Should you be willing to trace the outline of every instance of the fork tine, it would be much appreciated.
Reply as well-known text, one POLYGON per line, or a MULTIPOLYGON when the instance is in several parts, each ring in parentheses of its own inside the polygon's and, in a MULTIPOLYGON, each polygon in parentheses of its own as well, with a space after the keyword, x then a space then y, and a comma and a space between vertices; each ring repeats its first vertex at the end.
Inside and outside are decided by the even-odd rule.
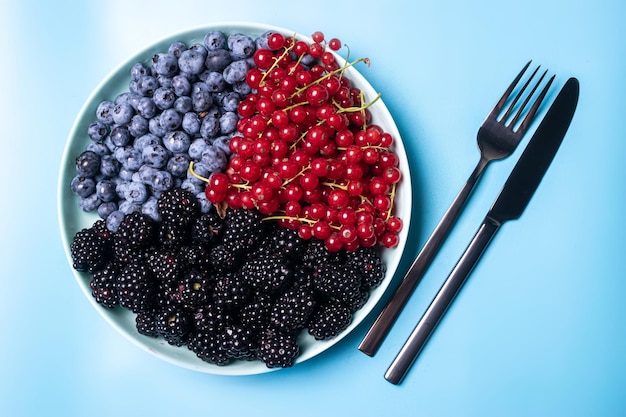
MULTIPOLYGON (((539 95, 533 104, 531 108, 523 120, 518 129, 517 132, 522 133, 526 130, 532 121, 541 103, 544 99, 551 85, 555 78, 555 75, 552 75, 539 95)), ((535 89, 538 87, 539 83, 536 84, 535 89)))
MULTIPOLYGON (((526 106, 534 94, 540 84, 545 77, 548 71, 546 70, 535 84, 531 91, 527 96, 523 103, 519 108, 516 114, 510 122, 508 126, 513 128, 519 119, 526 106)), ((518 96, 518 98, 521 94, 523 92, 539 69, 539 66, 533 74, 533 75, 528 81, 518 96)), ((506 117, 508 117, 508 113, 512 110, 514 103, 509 109, 506 117)))
POLYGON ((512 92, 530 65, 532 60, 527 63, 513 81, 499 100, 493 109, 490 114, 491 117, 496 118, 500 111, 501 111, 512 92))
MULTIPOLYGON (((514 108, 528 86, 537 73, 540 67, 538 66, 531 75, 517 94, 513 101, 510 104, 506 112, 500 119, 502 123, 506 123, 506 121, 510 116, 514 108)), ((524 106, 520 107, 523 109, 524 106)), ((532 95, 532 91, 530 95, 532 95)))

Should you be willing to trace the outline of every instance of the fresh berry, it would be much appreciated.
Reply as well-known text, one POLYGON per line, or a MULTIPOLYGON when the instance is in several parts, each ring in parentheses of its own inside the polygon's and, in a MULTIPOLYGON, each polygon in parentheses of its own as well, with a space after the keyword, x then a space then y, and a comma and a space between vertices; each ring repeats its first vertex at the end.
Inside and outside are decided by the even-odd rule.
POLYGON ((188 338, 191 327, 191 320, 188 313, 174 306, 167 306, 156 314, 156 330, 159 336, 163 337, 170 345, 181 346, 186 343, 188 338))
POLYGON ((113 308, 119 304, 117 293, 117 278, 119 274, 119 266, 112 262, 108 262, 103 268, 98 270, 93 273, 90 283, 90 287, 92 291, 92 295, 97 302, 108 308, 113 308))
POLYGON ((93 272, 99 269, 105 263, 108 250, 107 240, 92 229, 88 228, 80 231, 74 236, 70 250, 74 269, 81 271, 93 272))
POLYGON ((319 308, 312 316, 308 325, 308 332, 317 340, 327 340, 333 338, 348 327, 352 320, 352 314, 349 308, 336 299, 331 298, 319 307, 319 308))
POLYGON ((154 277, 151 271, 145 264, 139 263, 131 263, 122 269, 117 279, 117 291, 120 305, 125 308, 137 313, 149 311, 153 306, 155 294, 154 277))
POLYGON ((259 358, 265 363, 268 368, 284 368, 292 366, 299 353, 300 349, 295 335, 291 333, 284 333, 270 328, 261 334, 259 341, 259 358))

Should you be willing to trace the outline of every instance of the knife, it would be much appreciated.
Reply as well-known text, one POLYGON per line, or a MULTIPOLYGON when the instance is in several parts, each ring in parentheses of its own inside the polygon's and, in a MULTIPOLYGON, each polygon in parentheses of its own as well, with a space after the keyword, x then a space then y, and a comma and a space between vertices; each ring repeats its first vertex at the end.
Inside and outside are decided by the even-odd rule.
POLYGON ((565 84, 542 120, 507 180, 499 195, 478 229, 472 240, 388 369, 384 378, 394 384, 399 384, 404 377, 471 272, 481 257, 490 242, 503 223, 519 218, 535 192, 557 151, 569 127, 577 105, 579 93, 579 81, 575 78, 570 78, 565 84))

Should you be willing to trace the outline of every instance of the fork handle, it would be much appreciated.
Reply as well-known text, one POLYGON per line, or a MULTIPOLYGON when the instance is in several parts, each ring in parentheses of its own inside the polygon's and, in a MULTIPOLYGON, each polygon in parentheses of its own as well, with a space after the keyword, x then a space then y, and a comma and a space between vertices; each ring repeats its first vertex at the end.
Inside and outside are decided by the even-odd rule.
POLYGON ((381 312, 359 345, 358 350, 370 356, 374 356, 396 320, 425 271, 428 267, 454 224, 486 166, 491 161, 481 157, 473 172, 436 227, 405 275, 389 302, 381 312))
POLYGON ((500 224, 487 217, 483 222, 465 251, 407 340, 386 372, 385 379, 394 384, 399 384, 402 380, 431 335, 437 325, 446 312, 469 275, 481 257, 493 237, 499 229, 500 224))

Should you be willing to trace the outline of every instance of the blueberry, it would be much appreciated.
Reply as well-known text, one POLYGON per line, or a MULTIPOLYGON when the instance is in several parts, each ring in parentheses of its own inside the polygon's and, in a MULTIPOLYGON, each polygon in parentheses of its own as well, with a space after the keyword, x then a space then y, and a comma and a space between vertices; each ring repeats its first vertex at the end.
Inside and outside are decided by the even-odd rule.
POLYGON ((221 72, 213 71, 207 71, 205 75, 204 82, 208 87, 209 90, 214 93, 224 91, 226 87, 226 83, 223 76, 221 72))
POLYGON ((274 32, 272 31, 267 31, 265 32, 255 39, 256 48, 259 49, 269 49, 268 42, 268 40, 269 36, 274 32))
POLYGON ((157 136, 149 132, 135 139, 133 145, 136 149, 141 150, 146 146, 151 145, 162 144, 162 140, 157 136))
POLYGON ((193 110, 197 112, 201 112, 206 111, 212 106, 213 102, 212 96, 210 91, 206 83, 202 82, 197 82, 192 85, 191 97, 192 99, 193 110))
POLYGON ((100 172, 105 176, 111 178, 115 177, 118 175, 121 165, 119 161, 109 154, 110 155, 103 155, 101 158, 100 168, 100 172))
POLYGON ((145 165, 155 168, 161 168, 165 166, 169 158, 169 154, 165 148, 160 145, 156 144, 154 145, 149 145, 143 148, 142 153, 142 159, 145 165))
POLYGON ((147 119, 139 114, 135 114, 128 125, 128 129, 132 136, 139 137, 145 134, 149 131, 149 124, 147 119))
POLYGON ((118 206, 116 202, 111 201, 109 202, 104 202, 99 205, 97 209, 97 212, 100 218, 105 219, 113 212, 117 210, 118 206))
MULTIPOLYGON (((151 167, 147 165, 143 165, 137 172, 135 175, 137 175, 139 182, 140 182, 146 185, 150 185, 151 184, 158 169, 151 167)), ((127 190, 128 186, 124 186, 123 190, 127 190)))
MULTIPOLYGON (((183 180, 180 187, 185 190, 190 192, 195 195, 201 192, 204 192, 205 187, 204 183, 200 182, 195 182, 188 178, 184 180, 183 180)), ((194 172, 195 170, 195 165, 194 167, 194 172)))
POLYGON ((122 167, 130 171, 137 171, 143 163, 141 151, 129 145, 122 148, 119 148, 115 151, 114 156, 122 165, 122 167))
POLYGON ((131 139, 131 135, 127 126, 125 125, 120 125, 113 127, 110 134, 111 140, 114 145, 118 147, 122 147, 127 145, 131 139))
POLYGON ((220 126, 219 119, 220 115, 218 109, 212 108, 208 113, 202 120, 200 128, 200 134, 202 138, 209 139, 216 137, 220 131, 220 126))
POLYGON ((207 48, 202 44, 200 43, 195 43, 190 45, 188 49, 193 52, 197 53, 203 57, 206 58, 206 56, 208 52, 207 48))
POLYGON ((167 53, 158 53, 153 56, 152 61, 152 66, 158 75, 162 75, 168 77, 172 77, 177 73, 178 69, 178 58, 174 55, 167 53))
POLYGON ((190 146, 191 142, 189 135, 182 131, 178 131, 167 132, 163 139, 163 144, 165 148, 173 153, 178 153, 187 152, 190 146))
POLYGON ((170 54, 178 58, 182 53, 183 51, 187 50, 187 46, 184 42, 180 41, 176 41, 176 42, 171 43, 168 48, 168 54, 170 54))
POLYGON ((199 74, 203 69, 204 64, 205 56, 202 52, 195 49, 187 49, 180 54, 178 61, 178 65, 181 71, 191 74, 199 74))
POLYGON ((77 175, 72 180, 70 186, 71 191, 76 195, 82 198, 85 198, 95 193, 96 188, 96 184, 92 177, 88 177, 77 175))
POLYGON ((224 152, 220 149, 215 146, 209 145, 203 152, 201 157, 201 161, 207 168, 211 172, 218 172, 223 171, 226 167, 228 161, 226 156, 224 152))
POLYGON ((129 181, 132 179, 132 175, 137 171, 135 170, 131 170, 126 167, 122 165, 118 173, 118 178, 122 181, 129 181))
POLYGON ((230 35, 227 40, 230 51, 234 58, 238 60, 251 57, 256 50, 256 46, 253 39, 245 35, 239 33, 235 33, 230 35))
POLYGON ((167 131, 173 131, 179 128, 182 122, 182 117, 180 113, 172 108, 163 111, 159 117, 160 119, 160 125, 167 131))
POLYGON ((106 219, 106 225, 108 230, 112 232, 117 232, 118 229, 124 217, 124 213, 118 210, 109 214, 106 219))
POLYGON ((200 160, 202 153, 209 145, 206 139, 201 138, 197 138, 191 143, 188 150, 188 154, 192 159, 196 160, 200 160))
POLYGON ((204 37, 203 41, 205 46, 207 50, 223 49, 226 45, 226 38, 224 34, 220 31, 209 31, 204 37))
POLYGON ((173 104, 177 97, 174 92, 172 88, 159 87, 154 91, 153 95, 153 99, 154 103, 159 109, 163 110, 171 108, 173 104))
POLYGON ((141 210, 141 206, 137 204, 132 203, 131 201, 125 200, 121 200, 118 205, 118 208, 122 213, 126 215, 141 210))
POLYGON ((229 155, 232 153, 229 146, 231 140, 231 136, 225 135, 215 138, 211 143, 211 144, 219 149, 227 155, 229 155))
POLYGON ((132 80, 138 80, 142 77, 150 74, 150 70, 148 66, 145 64, 140 62, 135 64, 134 64, 131 69, 131 76, 132 80))
POLYGON ((105 99, 104 101, 100 102, 96 110, 96 114, 97 120, 105 124, 109 125, 113 123, 113 113, 114 103, 105 99))
POLYGON ((193 112, 188 112, 184 114, 181 125, 183 130, 189 134, 192 135, 199 133, 200 129, 201 123, 200 119, 197 113, 193 112))
POLYGON ((221 96, 219 101, 221 106, 225 111, 229 111, 236 112, 241 99, 240 95, 238 93, 230 91, 231 92, 226 92, 221 96))
POLYGON ((94 176, 99 172, 100 168, 100 156, 92 151, 86 150, 77 157, 75 161, 76 170, 79 175, 90 177, 94 176))
POLYGON ((243 81, 246 79, 246 75, 249 68, 248 63, 244 60, 240 60, 238 61, 234 61, 230 64, 224 69, 223 74, 224 80, 230 84, 243 81))
POLYGON ((134 114, 134 110, 131 104, 127 103, 123 103, 115 104, 112 110, 112 116, 114 124, 122 125, 126 124, 130 122, 134 114))
POLYGON ((160 87, 167 88, 171 88, 172 84, 172 77, 167 77, 162 75, 158 75, 157 78, 160 87))
POLYGON ((149 120, 149 132, 157 136, 158 137, 163 137, 167 132, 167 131, 161 124, 161 122, 160 117, 155 117, 149 120))
POLYGON ((143 204, 141 208, 142 213, 146 215, 154 221, 159 222, 161 221, 161 216, 158 210, 158 200, 155 196, 150 196, 143 204))
POLYGON ((96 193, 94 193, 86 197, 79 200, 79 206, 83 211, 87 212, 91 212, 97 209, 101 202, 96 193))
POLYGON ((217 49, 215 50, 209 50, 207 56, 205 60, 205 66, 207 70, 221 72, 232 62, 232 58, 229 52, 223 49, 217 49))
POLYGON ((166 169, 175 177, 185 177, 188 169, 190 160, 186 153, 180 153, 171 157, 167 163, 166 169))
POLYGON ((188 78, 181 75, 175 75, 172 79, 172 83, 171 87, 177 96, 186 96, 190 93, 191 89, 191 84, 188 78))
POLYGON ((143 203, 148 199, 149 195, 148 190, 145 185, 139 182, 130 182, 126 188, 123 196, 124 200, 134 205, 139 205, 143 203))
POLYGON ((232 85, 232 90, 242 96, 246 96, 252 92, 252 90, 248 83, 244 80, 244 81, 237 82, 232 85))
POLYGON ((224 135, 230 134, 236 130, 239 119, 237 114, 234 112, 226 112, 222 114, 219 120, 220 128, 220 132, 224 135))
POLYGON ((100 121, 95 121, 88 126, 88 135, 92 141, 96 142, 100 141, 105 138, 108 133, 108 126, 100 121))
POLYGON ((147 119, 151 119, 155 116, 157 112, 157 108, 154 102, 151 98, 147 97, 142 97, 137 104, 137 113, 143 117, 147 119))
POLYGON ((174 185, 174 181, 171 174, 166 171, 156 171, 155 175, 151 184, 152 189, 158 192, 165 191, 171 189, 174 185))
POLYGON ((150 97, 159 86, 158 80, 154 76, 150 75, 145 75, 137 80, 137 87, 138 93, 143 96, 150 97))
MULTIPOLYGON (((173 108, 175 110, 182 115, 188 112, 192 111, 193 107, 191 97, 187 96, 179 96, 174 103, 173 108)), ((182 121, 182 116, 181 117, 181 123, 182 121)))
POLYGON ((108 202, 112 201, 117 198, 116 187, 115 183, 110 180, 101 180, 96 185, 96 193, 99 199, 103 202, 108 202))
POLYGON ((97 154, 97 155, 101 157, 105 155, 109 154, 110 151, 106 144, 106 141, 110 139, 109 138, 108 135, 105 139, 104 143, 98 142, 92 142, 87 146, 85 150, 91 151, 97 154))
POLYGON ((199 204, 200 213, 205 214, 209 212, 212 206, 212 203, 208 201, 208 200, 204 191, 202 191, 196 194, 196 198, 199 204))

